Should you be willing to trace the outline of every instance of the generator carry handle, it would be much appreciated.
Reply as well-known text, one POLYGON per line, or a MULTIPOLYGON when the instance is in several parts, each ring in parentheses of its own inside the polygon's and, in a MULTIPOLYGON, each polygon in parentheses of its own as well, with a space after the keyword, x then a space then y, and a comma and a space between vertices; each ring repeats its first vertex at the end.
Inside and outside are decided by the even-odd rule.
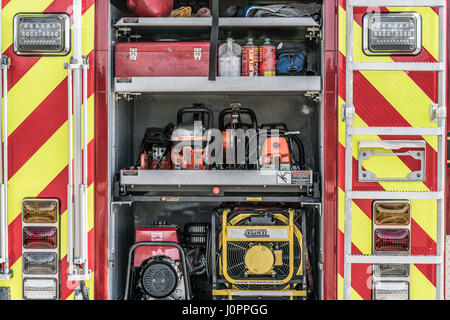
POLYGON ((179 125, 183 124, 183 116, 187 115, 188 114, 193 114, 193 121, 202 121, 203 127, 204 125, 206 129, 208 129, 212 128, 213 117, 213 113, 210 109, 206 108, 204 104, 194 104, 194 106, 192 107, 188 107, 180 109, 177 114, 177 125, 179 125), (205 120, 205 115, 207 116, 207 123, 205 120))
POLYGON ((160 246, 169 247, 175 247, 180 253, 182 264, 183 277, 185 288, 186 300, 190 300, 190 294, 189 275, 187 271, 187 266, 185 252, 179 244, 175 242, 163 241, 153 242, 145 241, 141 241, 143 242, 138 242, 131 246, 129 251, 126 280, 124 300, 128 300, 130 293, 131 269, 133 262, 134 256, 134 252, 138 247, 147 246, 153 246, 162 247, 160 246))

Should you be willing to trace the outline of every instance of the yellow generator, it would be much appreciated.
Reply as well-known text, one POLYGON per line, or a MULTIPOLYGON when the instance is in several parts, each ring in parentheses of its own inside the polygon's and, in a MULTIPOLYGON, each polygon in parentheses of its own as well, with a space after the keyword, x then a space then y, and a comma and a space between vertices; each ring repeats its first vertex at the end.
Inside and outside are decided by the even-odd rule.
POLYGON ((221 209, 212 217, 212 259, 211 263, 213 280, 213 298, 218 299, 253 299, 257 298, 282 299, 306 299, 307 293, 307 279, 306 275, 307 255, 305 233, 306 235, 306 215, 303 210, 272 208, 242 208, 237 207, 221 209))

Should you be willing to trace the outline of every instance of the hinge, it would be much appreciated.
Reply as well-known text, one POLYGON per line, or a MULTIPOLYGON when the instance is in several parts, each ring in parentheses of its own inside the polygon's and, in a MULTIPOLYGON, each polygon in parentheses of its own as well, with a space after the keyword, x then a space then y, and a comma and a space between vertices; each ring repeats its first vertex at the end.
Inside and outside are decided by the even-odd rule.
POLYGON ((440 106, 437 104, 432 104, 430 107, 430 121, 437 122, 441 119, 445 119, 447 116, 447 110, 445 106, 440 106))
POLYGON ((311 101, 316 102, 320 102, 321 100, 320 91, 306 91, 305 93, 305 97, 308 97, 311 101))
POLYGON ((355 114, 355 108, 352 106, 343 105, 342 108, 342 121, 353 118, 355 114))
POLYGON ((306 29, 305 39, 306 38, 310 40, 318 39, 322 39, 322 33, 320 28, 318 27, 310 27, 306 29))

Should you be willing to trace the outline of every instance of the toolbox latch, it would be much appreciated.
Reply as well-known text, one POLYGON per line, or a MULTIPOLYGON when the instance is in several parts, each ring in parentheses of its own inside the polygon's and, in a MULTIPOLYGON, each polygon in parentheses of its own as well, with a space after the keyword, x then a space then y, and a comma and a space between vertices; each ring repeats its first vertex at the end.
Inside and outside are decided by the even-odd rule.
POLYGON ((130 59, 131 61, 135 61, 137 60, 137 56, 138 52, 137 48, 130 48, 130 52, 129 53, 130 59))
POLYGON ((194 59, 197 61, 201 60, 202 50, 202 48, 194 48, 194 59))

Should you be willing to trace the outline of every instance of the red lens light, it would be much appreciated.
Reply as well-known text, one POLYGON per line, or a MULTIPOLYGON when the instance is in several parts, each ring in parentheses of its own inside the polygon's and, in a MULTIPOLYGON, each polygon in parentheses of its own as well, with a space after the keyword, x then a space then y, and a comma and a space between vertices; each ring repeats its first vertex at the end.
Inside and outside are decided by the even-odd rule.
POLYGON ((57 227, 23 227, 23 247, 29 249, 55 249, 57 246, 57 227))
POLYGON ((405 229, 375 229, 375 240, 374 238, 375 245, 375 251, 409 251, 410 243, 410 234, 409 230, 405 229))

